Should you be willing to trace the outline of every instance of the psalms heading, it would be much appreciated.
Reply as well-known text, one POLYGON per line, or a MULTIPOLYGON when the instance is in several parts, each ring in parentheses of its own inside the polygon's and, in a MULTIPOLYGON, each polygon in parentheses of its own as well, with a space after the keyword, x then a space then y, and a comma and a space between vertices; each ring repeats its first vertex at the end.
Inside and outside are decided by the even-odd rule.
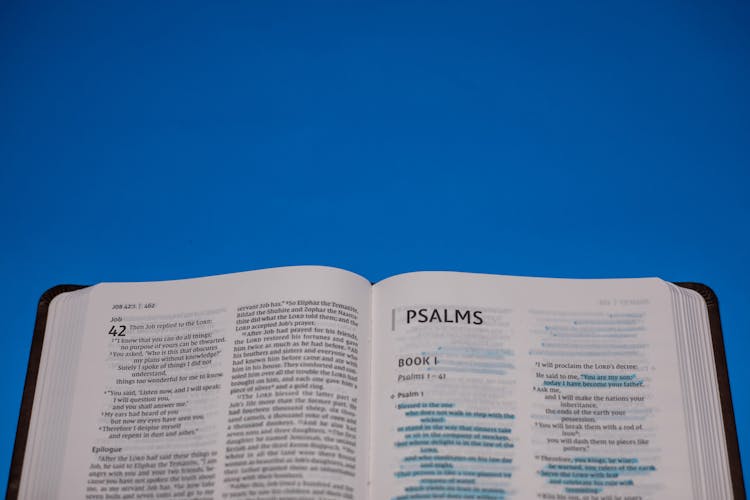
POLYGON ((483 324, 482 311, 478 310, 450 308, 422 308, 418 309, 407 309, 406 314, 406 324, 417 323, 451 323, 473 325, 479 325, 483 324))

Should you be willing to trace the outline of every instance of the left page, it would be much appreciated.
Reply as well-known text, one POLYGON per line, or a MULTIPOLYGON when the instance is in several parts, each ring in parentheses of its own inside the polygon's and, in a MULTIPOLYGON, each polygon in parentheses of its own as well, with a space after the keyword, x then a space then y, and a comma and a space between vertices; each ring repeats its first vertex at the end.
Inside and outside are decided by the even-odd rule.
MULTIPOLYGON (((363 278, 342 270, 318 267, 292 267, 181 281, 98 285, 91 290, 80 352, 71 372, 57 375, 71 377, 73 397, 65 439, 59 483, 53 491, 40 492, 46 498, 124 499, 133 498, 191 498, 196 499, 269 498, 351 499, 365 497, 368 467, 370 283, 363 278)), ((43 471, 32 471, 21 481, 31 482, 43 471)))

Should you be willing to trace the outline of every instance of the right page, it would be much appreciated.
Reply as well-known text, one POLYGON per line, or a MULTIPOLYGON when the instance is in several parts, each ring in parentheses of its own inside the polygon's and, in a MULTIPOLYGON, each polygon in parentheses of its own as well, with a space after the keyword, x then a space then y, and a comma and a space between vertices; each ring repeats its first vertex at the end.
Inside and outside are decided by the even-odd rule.
POLYGON ((442 272, 426 272, 396 276, 373 286, 373 358, 371 495, 372 499, 451 498, 531 498, 572 500, 692 498, 686 429, 677 358, 671 297, 666 283, 657 279, 590 280, 543 279, 442 272))

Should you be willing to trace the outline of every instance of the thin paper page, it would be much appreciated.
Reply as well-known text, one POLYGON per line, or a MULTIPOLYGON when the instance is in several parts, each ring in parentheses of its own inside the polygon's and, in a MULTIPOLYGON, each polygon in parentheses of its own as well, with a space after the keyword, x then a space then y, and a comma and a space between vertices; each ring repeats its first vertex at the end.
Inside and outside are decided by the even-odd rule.
POLYGON ((302 497, 330 499, 362 497, 366 489, 369 369, 370 284, 359 276, 337 269, 305 267, 276 269, 186 281, 140 284, 103 284, 92 291, 72 416, 60 498, 101 498, 134 494, 139 498, 252 498, 302 497))
POLYGON ((544 498, 572 500, 614 498, 690 498, 690 490, 683 479, 689 472, 669 295, 661 280, 561 280, 450 273, 416 273, 392 278, 376 285, 373 291, 373 421, 372 498, 544 498))

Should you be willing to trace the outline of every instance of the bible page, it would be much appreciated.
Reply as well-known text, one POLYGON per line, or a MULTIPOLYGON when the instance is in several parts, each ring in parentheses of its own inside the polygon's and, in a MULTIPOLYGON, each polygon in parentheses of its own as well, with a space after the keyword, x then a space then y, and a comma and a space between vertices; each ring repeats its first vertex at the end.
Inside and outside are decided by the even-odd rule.
MULTIPOLYGON (((370 283, 357 275, 333 268, 291 267, 172 282, 101 284, 91 288, 76 371, 68 375, 74 391, 68 427, 58 430, 65 435, 65 453, 60 462, 59 484, 44 486, 43 498, 120 499, 140 498, 253 499, 292 498, 349 499, 365 497, 368 465, 370 283)), ((34 471, 21 481, 32 481, 46 471, 34 471)))
POLYGON ((478 498, 506 498, 576 500, 691 498, 685 427, 670 297, 666 284, 658 279, 600 280, 574 280, 509 277, 460 273, 427 272, 395 276, 373 286, 373 357, 371 499, 478 498))

